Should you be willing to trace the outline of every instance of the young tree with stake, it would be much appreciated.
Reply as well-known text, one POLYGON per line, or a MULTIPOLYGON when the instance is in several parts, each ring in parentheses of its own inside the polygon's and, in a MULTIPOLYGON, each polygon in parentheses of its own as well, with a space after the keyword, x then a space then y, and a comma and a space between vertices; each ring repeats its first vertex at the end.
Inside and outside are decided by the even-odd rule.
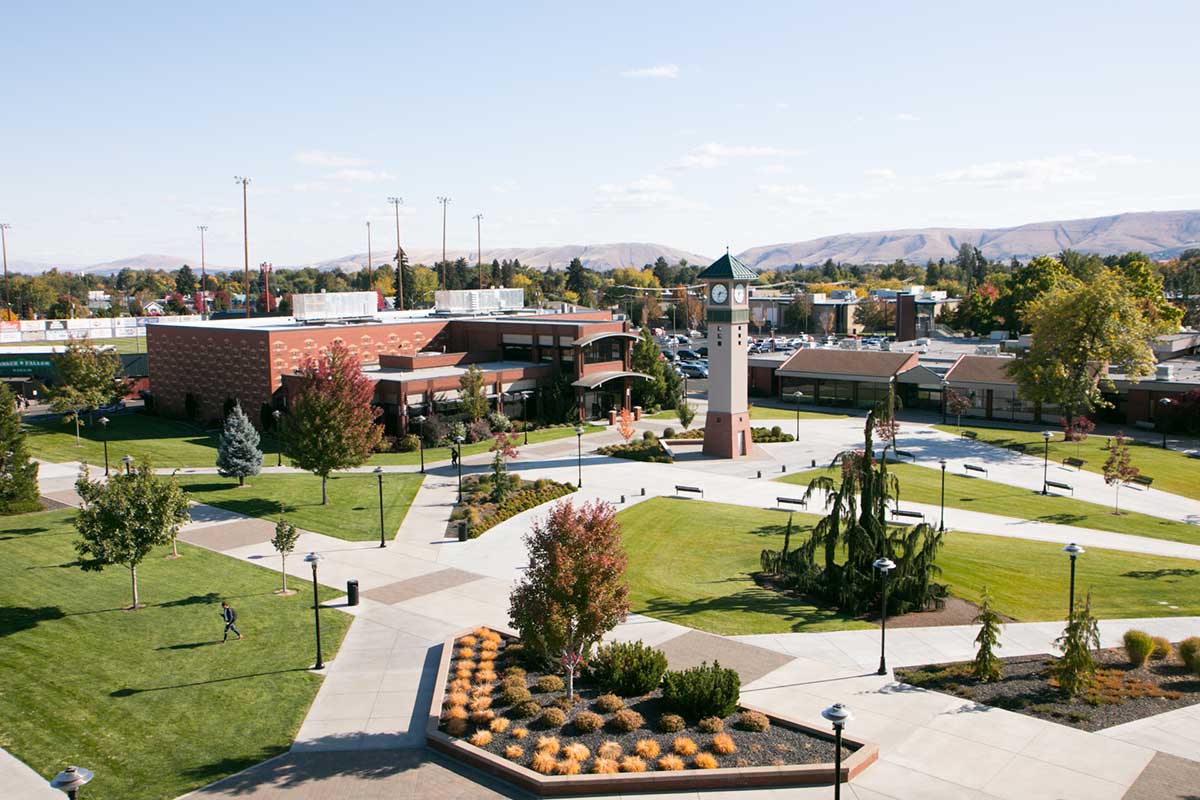
POLYGON ((1131 464, 1131 456, 1128 444, 1128 438, 1122 432, 1118 432, 1114 444, 1110 447, 1109 454, 1103 466, 1103 474, 1106 484, 1114 487, 1114 515, 1119 515, 1119 490, 1130 482, 1140 474, 1140 470, 1131 464))
POLYGON ((289 591, 286 584, 286 558, 294 551, 298 537, 298 533, 296 527, 288 522, 281 516, 277 522, 274 536, 271 540, 272 547, 280 554, 281 562, 282 588, 276 593, 284 595, 294 594, 294 591, 289 591))
POLYGON ((687 402, 686 398, 681 396, 676 402, 675 411, 678 419, 683 429, 687 430, 690 425, 693 421, 696 415, 696 411, 695 406, 687 402))

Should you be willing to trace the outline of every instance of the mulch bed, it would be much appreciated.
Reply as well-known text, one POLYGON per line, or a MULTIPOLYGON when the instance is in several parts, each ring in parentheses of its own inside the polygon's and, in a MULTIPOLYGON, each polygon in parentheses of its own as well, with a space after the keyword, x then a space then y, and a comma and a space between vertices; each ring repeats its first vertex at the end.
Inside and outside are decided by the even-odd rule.
MULTIPOLYGON (((594 706, 594 700, 603 693, 583 677, 575 679, 576 702, 565 710, 567 721, 563 726, 544 727, 537 717, 518 719, 511 717, 512 708, 504 703, 499 684, 505 668, 520 664, 505 652, 512 643, 502 638, 494 671, 497 675, 490 710, 497 716, 512 720, 505 732, 493 733, 491 742, 480 748, 504 758, 506 745, 518 745, 524 749, 523 755, 510 761, 531 768, 540 737, 556 737, 561 747, 577 742, 587 747, 591 755, 579 763, 581 773, 591 773, 597 750, 603 743, 614 742, 620 746, 622 756, 634 756, 636 742, 650 738, 658 743, 662 755, 670 754, 676 736, 693 739, 700 752, 712 754, 720 767, 749 767, 828 763, 834 761, 834 745, 832 741, 773 723, 765 732, 739 730, 735 725, 738 713, 726 718, 723 732, 733 738, 737 752, 723 755, 715 753, 710 746, 715 734, 701 732, 692 721, 681 731, 663 734, 658 728, 659 717, 668 712, 658 690, 644 697, 625 698, 625 707, 641 714, 645 721, 643 728, 626 733, 613 729, 611 722, 616 712, 604 713, 594 706), (582 711, 592 711, 604 718, 605 725, 596 732, 582 733, 573 729, 572 720, 582 711), (520 728, 528 731, 521 739, 513 733, 520 728)), ((529 671, 524 680, 535 702, 543 708, 565 703, 565 691, 538 693, 534 685, 544 673, 529 671)), ((485 729, 489 725, 470 722, 458 738, 466 742, 477 730, 485 729)), ((459 664, 465 660, 457 657, 451 663, 446 683, 448 698, 459 664)), ((646 758, 646 772, 660 771, 654 758, 646 758)), ((687 770, 696 770, 692 756, 681 756, 687 770)), ((443 712, 442 731, 452 735, 443 712)), ((843 746, 843 757, 848 757, 854 750, 843 746)), ((565 756, 560 752, 557 757, 561 763, 565 756)))
POLYGON ((1003 678, 995 683, 981 683, 971 676, 968 662, 923 666, 896 670, 896 680, 918 687, 942 692, 988 705, 1059 723, 1087 731, 1097 731, 1200 702, 1200 678, 1186 669, 1177 659, 1150 661, 1138 668, 1131 667, 1123 649, 1107 649, 1097 653, 1097 684, 1092 690, 1076 698, 1069 698, 1050 682, 1048 667, 1056 659, 1049 655, 1003 658, 1003 678))

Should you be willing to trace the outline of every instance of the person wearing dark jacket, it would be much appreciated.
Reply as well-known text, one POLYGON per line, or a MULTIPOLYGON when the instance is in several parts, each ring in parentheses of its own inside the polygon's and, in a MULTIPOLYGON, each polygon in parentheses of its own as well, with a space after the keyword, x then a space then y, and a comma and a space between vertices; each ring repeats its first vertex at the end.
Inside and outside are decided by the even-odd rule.
POLYGON ((237 636, 238 641, 242 639, 242 635, 235 625, 237 614, 235 610, 227 604, 224 600, 222 603, 222 616, 224 623, 224 635, 222 640, 223 644, 227 639, 230 631, 234 632, 237 636))

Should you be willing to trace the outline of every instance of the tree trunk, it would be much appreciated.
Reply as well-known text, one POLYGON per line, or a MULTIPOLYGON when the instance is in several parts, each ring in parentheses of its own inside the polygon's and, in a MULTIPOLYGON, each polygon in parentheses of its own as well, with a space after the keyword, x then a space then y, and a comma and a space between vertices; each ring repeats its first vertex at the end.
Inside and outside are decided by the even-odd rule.
POLYGON ((76 437, 76 447, 81 447, 80 430, 80 425, 79 412, 77 411, 74 416, 75 429, 76 437))
POLYGON ((173 535, 171 539, 172 545, 172 558, 178 558, 177 545, 177 538, 173 535))
POLYGON ((286 579, 287 574, 286 571, 286 556, 281 554, 281 563, 282 585, 282 590, 285 594, 287 592, 286 579))
POLYGON ((239 483, 239 487, 244 487, 244 478, 243 474, 238 476, 239 483))
POLYGON ((322 475, 322 505, 327 505, 327 476, 322 475))
POLYGON ((1119 494, 1120 484, 1117 484, 1114 494, 1114 514, 1119 516, 1119 494))
POLYGON ((136 610, 139 606, 138 588, 137 584, 136 565, 130 565, 130 570, 132 594, 132 610, 136 610))

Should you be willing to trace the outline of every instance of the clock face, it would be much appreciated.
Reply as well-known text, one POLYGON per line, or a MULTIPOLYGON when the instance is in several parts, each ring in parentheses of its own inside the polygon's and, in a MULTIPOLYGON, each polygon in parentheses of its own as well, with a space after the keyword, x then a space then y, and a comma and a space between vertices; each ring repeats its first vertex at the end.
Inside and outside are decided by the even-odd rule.
POLYGON ((713 303, 718 304, 724 304, 728 297, 728 288, 723 284, 714 284, 711 289, 710 297, 713 303))
POLYGON ((734 294, 735 303, 744 303, 746 294, 745 286, 741 284, 735 285, 734 294))

